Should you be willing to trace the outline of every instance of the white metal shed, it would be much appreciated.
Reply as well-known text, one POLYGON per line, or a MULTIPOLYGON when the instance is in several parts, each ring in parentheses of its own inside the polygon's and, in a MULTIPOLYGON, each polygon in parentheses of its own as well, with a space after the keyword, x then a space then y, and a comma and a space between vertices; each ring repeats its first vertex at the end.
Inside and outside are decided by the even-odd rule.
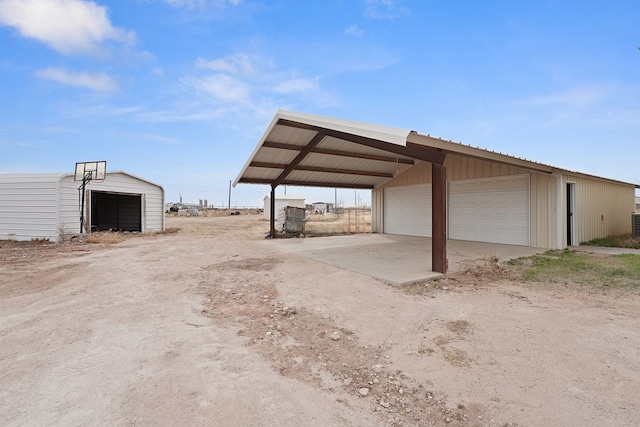
MULTIPOLYGON (((55 242, 60 241, 63 235, 80 232, 80 199, 79 191, 80 183, 74 180, 74 174, 0 174, 0 240, 8 239, 17 240, 48 239, 55 242)), ((101 230, 115 230, 145 232, 164 230, 164 189, 159 185, 122 171, 108 172, 104 181, 89 181, 85 190, 85 232, 101 230)))
MULTIPOLYGON (((303 197, 282 195, 276 195, 275 200, 275 205, 276 219, 279 212, 288 206, 303 208, 305 208, 305 198, 303 197)), ((263 200, 264 206, 264 218, 269 221, 271 217, 270 212, 270 202, 271 198, 268 194, 263 200)))

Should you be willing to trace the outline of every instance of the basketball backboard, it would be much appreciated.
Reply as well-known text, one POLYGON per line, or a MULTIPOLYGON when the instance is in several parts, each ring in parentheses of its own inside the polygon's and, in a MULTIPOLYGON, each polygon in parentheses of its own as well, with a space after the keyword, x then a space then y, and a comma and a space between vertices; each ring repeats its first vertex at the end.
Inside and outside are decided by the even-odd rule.
POLYGON ((76 163, 74 179, 75 181, 92 180, 104 180, 106 175, 106 161, 93 161, 91 162, 78 162, 76 163))

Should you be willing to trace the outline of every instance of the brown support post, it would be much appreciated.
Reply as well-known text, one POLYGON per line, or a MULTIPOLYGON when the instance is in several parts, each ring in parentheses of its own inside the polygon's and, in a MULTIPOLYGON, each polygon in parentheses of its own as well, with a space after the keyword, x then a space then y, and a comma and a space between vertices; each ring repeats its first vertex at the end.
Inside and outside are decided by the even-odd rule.
POLYGON ((270 204, 270 235, 271 239, 276 237, 275 232, 275 190, 276 186, 272 185, 271 189, 270 204))
POLYGON ((446 274, 448 265, 446 246, 446 170, 445 166, 437 164, 432 164, 432 271, 446 274))

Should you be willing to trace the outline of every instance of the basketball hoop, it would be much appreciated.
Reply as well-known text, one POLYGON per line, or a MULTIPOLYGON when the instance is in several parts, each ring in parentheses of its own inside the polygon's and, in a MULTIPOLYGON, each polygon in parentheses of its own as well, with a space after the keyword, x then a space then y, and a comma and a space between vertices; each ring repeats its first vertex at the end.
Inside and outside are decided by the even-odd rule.
POLYGON ((95 161, 93 162, 76 162, 74 181, 105 180, 106 170, 106 161, 95 161))
POLYGON ((84 225, 84 220, 85 188, 88 182, 92 180, 98 180, 103 181, 106 176, 106 161, 95 161, 91 162, 76 162, 74 178, 75 181, 81 181, 82 183, 78 188, 79 192, 80 216, 80 235, 82 236, 84 225))

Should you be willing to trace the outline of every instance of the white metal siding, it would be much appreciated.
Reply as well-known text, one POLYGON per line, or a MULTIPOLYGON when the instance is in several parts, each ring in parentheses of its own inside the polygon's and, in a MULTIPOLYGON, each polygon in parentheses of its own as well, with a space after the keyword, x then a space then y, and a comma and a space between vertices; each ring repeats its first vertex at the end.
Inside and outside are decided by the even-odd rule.
POLYGON ((66 234, 79 233, 80 231, 80 214, 79 205, 80 207, 79 193, 78 189, 81 183, 73 180, 73 175, 61 177, 58 193, 58 204, 59 208, 58 225, 59 229, 66 234))
POLYGON ((384 189, 384 232, 390 234, 396 234, 429 237, 432 235, 432 201, 431 184, 402 187, 395 187, 384 189))
POLYGON ((529 246, 529 177, 526 173, 508 177, 455 181, 449 182, 449 238, 454 239, 529 246))
POLYGON ((57 213, 56 193, 60 174, 12 174, 10 175, 0 175, 0 239, 24 240, 39 239, 48 239, 56 242, 58 234, 56 221, 57 213))

